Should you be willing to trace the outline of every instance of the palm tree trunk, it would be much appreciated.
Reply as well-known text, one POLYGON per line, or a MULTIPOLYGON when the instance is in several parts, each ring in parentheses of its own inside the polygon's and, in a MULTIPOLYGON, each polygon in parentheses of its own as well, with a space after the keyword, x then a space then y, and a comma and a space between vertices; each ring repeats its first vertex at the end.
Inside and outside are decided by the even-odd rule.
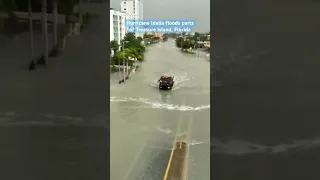
POLYGON ((36 60, 34 58, 34 51, 33 34, 33 22, 32 11, 32 7, 31 0, 28 0, 28 8, 29 24, 29 35, 30 51, 30 57, 29 70, 34 70, 36 67, 36 60))
POLYGON ((127 70, 127 76, 129 76, 129 64, 127 60, 126 64, 127 70))
POLYGON ((44 49, 44 55, 45 65, 49 64, 48 63, 48 35, 47 26, 48 28, 47 23, 47 0, 42 0, 42 5, 43 21, 43 35, 45 44, 44 49))
POLYGON ((124 80, 123 78, 124 82, 126 77, 125 70, 125 60, 123 58, 123 70, 124 80))
POLYGON ((118 59, 118 64, 119 72, 119 76, 120 82, 122 80, 121 77, 121 72, 120 63, 120 59, 118 59))
POLYGON ((124 61, 124 64, 123 64, 125 76, 126 78, 127 72, 126 65, 126 61, 124 61))
POLYGON ((57 48, 58 46, 58 39, 57 24, 58 9, 57 4, 57 0, 53 0, 52 3, 52 14, 53 18, 52 16, 53 20, 53 42, 55 47, 57 48))
POLYGON ((32 9, 31 0, 28 0, 28 7, 29 23, 29 33, 30 49, 30 56, 32 61, 34 61, 34 50, 33 35, 33 24, 32 9))
POLYGON ((78 0, 78 9, 79 13, 78 11, 79 15, 79 22, 81 26, 83 21, 82 8, 82 0, 78 0))
POLYGON ((126 69, 125 74, 127 78, 128 70, 126 64, 127 64, 127 60, 124 65, 125 67, 125 71, 126 69))

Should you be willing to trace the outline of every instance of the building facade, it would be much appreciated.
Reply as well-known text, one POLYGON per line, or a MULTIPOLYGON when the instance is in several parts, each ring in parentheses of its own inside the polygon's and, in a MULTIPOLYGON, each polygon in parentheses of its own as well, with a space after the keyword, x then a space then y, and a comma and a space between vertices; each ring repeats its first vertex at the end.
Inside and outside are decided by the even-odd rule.
POLYGON ((162 33, 153 33, 154 37, 156 37, 160 39, 160 40, 164 40, 163 39, 164 34, 162 33))
MULTIPOLYGON (((126 17, 126 19, 135 20, 142 20, 143 18, 143 4, 141 0, 123 0, 125 1, 121 1, 121 11, 125 13, 126 17)), ((138 34, 135 35, 137 36, 142 36, 143 34, 144 33, 138 34)))
POLYGON ((125 23, 124 25, 125 18, 125 14, 122 12, 116 10, 112 8, 110 8, 110 41, 112 41, 114 40, 118 42, 119 45, 121 41, 124 38, 126 30, 125 29, 125 23))

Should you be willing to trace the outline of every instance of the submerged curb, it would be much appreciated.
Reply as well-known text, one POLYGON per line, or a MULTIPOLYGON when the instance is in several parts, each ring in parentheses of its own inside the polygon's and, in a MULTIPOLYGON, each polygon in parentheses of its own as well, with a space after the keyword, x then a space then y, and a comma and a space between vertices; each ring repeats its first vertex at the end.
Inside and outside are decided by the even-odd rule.
POLYGON ((127 80, 132 76, 136 69, 137 68, 132 68, 134 69, 131 69, 129 74, 125 77, 126 78, 121 80, 120 79, 119 84, 126 82, 124 81, 127 80))

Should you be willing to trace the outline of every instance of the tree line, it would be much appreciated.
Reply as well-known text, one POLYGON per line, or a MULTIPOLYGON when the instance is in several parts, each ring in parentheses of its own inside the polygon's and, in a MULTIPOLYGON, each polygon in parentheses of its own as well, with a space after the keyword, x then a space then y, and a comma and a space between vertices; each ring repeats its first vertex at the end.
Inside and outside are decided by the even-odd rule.
POLYGON ((128 34, 127 32, 124 38, 119 45, 118 42, 114 40, 110 42, 110 46, 113 51, 113 55, 114 54, 111 58, 111 66, 118 65, 122 65, 126 63, 127 63, 131 66, 132 66, 134 62, 130 59, 134 59, 140 62, 144 60, 144 58, 145 46, 142 44, 143 38, 139 37, 136 37, 134 33, 129 32, 128 34))
MULTIPOLYGON (((144 60, 144 54, 146 46, 150 45, 151 44, 157 43, 161 41, 160 37, 156 37, 154 34, 150 34, 146 33, 141 37, 136 37, 135 33, 129 32, 127 32, 123 40, 122 39, 119 45, 116 40, 112 40, 110 43, 111 50, 113 51, 113 56, 111 57, 111 61, 110 64, 113 68, 115 65, 122 65, 127 63, 131 66, 133 65, 134 61, 131 59, 135 59, 140 62, 144 60)), ((169 36, 168 34, 164 34, 163 37, 162 41, 167 41, 169 36)))
POLYGON ((176 41, 175 39, 176 45, 179 48, 185 49, 188 49, 192 47, 193 48, 199 48, 200 46, 198 44, 199 41, 206 41, 210 40, 208 38, 209 33, 204 34, 196 32, 195 33, 193 36, 186 35, 186 33, 182 33, 182 35, 173 34, 176 36, 176 41))

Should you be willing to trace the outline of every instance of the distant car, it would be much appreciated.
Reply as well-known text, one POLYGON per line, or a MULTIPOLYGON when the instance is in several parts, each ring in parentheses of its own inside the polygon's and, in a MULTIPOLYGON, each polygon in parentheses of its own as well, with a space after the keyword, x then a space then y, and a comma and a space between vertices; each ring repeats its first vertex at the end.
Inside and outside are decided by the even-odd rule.
POLYGON ((161 76, 159 80, 158 81, 159 85, 159 89, 166 90, 171 90, 173 88, 174 82, 174 77, 172 76, 161 76))

